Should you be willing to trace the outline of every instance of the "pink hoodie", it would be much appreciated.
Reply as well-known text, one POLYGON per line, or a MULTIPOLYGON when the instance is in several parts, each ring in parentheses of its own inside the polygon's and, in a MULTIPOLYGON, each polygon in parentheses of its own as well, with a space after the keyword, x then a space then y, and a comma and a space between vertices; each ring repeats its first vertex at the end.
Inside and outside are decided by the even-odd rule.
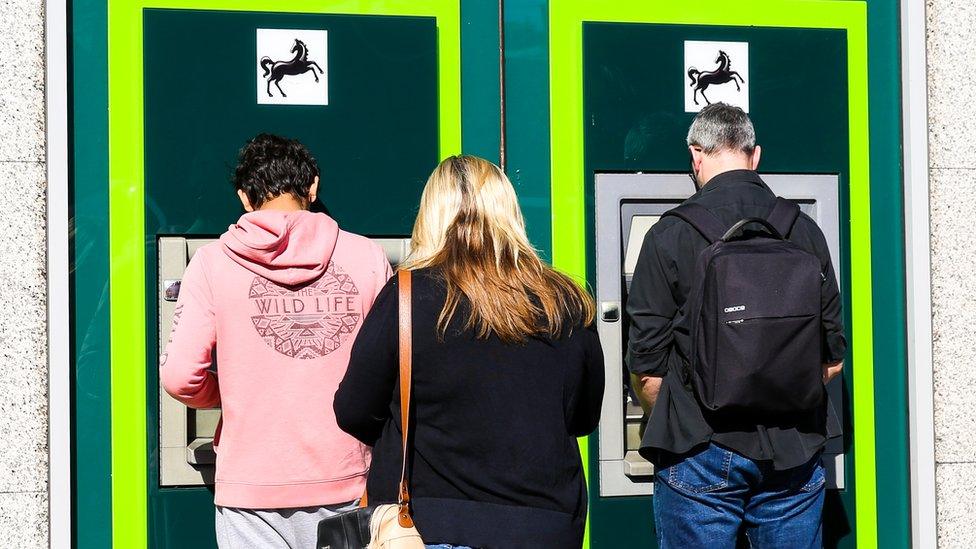
POLYGON ((214 442, 217 455, 215 505, 257 509, 305 507, 347 502, 362 496, 369 459, 369 449, 337 427, 332 404, 335 392, 347 368, 351 346, 374 299, 392 273, 382 248, 363 237, 339 230, 337 223, 326 215, 302 211, 259 211, 246 214, 217 241, 200 249, 191 260, 183 277, 171 337, 160 364, 160 380, 167 393, 193 408, 222 407, 222 419, 214 442), (218 358, 218 373, 210 370, 214 349, 218 358))

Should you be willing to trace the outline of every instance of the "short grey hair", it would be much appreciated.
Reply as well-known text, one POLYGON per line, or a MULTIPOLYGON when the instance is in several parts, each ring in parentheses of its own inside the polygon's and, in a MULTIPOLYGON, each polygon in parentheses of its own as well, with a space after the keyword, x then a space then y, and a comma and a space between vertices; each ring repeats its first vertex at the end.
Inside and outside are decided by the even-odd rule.
POLYGON ((749 117, 741 108, 723 103, 715 103, 707 106, 700 111, 694 119, 689 129, 687 137, 687 145, 699 147, 707 154, 724 150, 752 154, 756 146, 756 137, 754 127, 749 117))

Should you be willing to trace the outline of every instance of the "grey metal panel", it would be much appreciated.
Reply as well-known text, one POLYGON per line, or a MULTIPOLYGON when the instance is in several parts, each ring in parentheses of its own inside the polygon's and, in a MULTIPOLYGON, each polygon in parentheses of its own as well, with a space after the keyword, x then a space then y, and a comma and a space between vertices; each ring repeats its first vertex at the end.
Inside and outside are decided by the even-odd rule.
POLYGON ((397 265, 403 262, 409 256, 411 249, 411 241, 407 238, 374 238, 373 241, 381 246, 386 254, 388 259, 392 265, 397 265))
MULTIPOLYGON (((605 353, 606 383, 598 441, 600 465, 600 496, 646 495, 652 492, 650 469, 634 451, 627 452, 626 441, 625 400, 623 396, 624 372, 622 349, 625 336, 622 332, 622 299, 624 294, 623 254, 630 236, 630 215, 659 215, 679 204, 696 191, 687 174, 627 174, 597 174, 595 180, 596 299, 601 312, 615 309, 621 312, 614 317, 598 319, 598 329, 605 353)), ((792 175, 770 174, 762 177, 775 193, 798 202, 803 212, 815 220, 822 229, 830 251, 836 275, 840 282, 840 256, 839 180, 836 175, 802 174, 792 175)), ((842 440, 836 439, 828 443, 824 460, 828 473, 828 486, 843 489, 845 482, 842 440)), ((828 389, 834 402, 841 405, 843 396, 842 383, 835 380, 828 389)))
MULTIPOLYGON (((783 175, 773 174, 763 176, 764 180, 776 194, 799 202, 803 211, 817 222, 827 242, 838 283, 843 288, 843 283, 840 272, 840 257, 839 178, 835 175, 783 175)), ((844 398, 842 378, 836 378, 828 387, 829 394, 836 407, 841 408, 844 398)), ((830 440, 825 450, 825 462, 831 461, 830 455, 843 454, 843 442, 841 438, 830 440)), ((843 488, 845 484, 844 475, 833 478, 832 487, 843 488)), ((835 467, 839 473, 843 473, 843 460, 835 467)))
POLYGON ((653 493, 653 477, 632 478, 628 474, 632 465, 624 458, 599 462, 600 497, 645 496, 653 493))
MULTIPOLYGON (((219 415, 219 410, 191 410, 170 396, 160 386, 159 391, 159 476, 161 486, 199 486, 213 483, 214 473, 213 460, 197 462, 187 461, 188 446, 212 445, 212 435, 205 439, 198 437, 195 429, 197 416, 203 419, 208 415, 219 415)), ((213 241, 213 239, 192 239, 181 237, 161 237, 158 243, 158 270, 157 301, 159 314, 158 339, 160 352, 164 352, 172 325, 176 302, 165 298, 165 281, 180 280, 192 255, 203 246, 213 241)), ((212 418, 201 422, 205 425, 212 422, 212 418)))
POLYGON ((791 175, 770 174, 761 176, 775 194, 799 202, 802 211, 816 221, 826 239, 838 282, 843 286, 839 269, 841 256, 840 241, 839 180, 836 175, 806 174, 791 175))
MULTIPOLYGON (((213 483, 215 456, 213 448, 213 440, 217 423, 220 417, 220 409, 190 409, 171 397, 160 386, 159 397, 160 485, 165 486, 199 486, 213 483)), ((158 339, 160 352, 164 351, 168 341, 176 304, 174 300, 166 300, 164 282, 180 280, 191 258, 202 247, 215 241, 207 238, 161 237, 158 244, 158 271, 157 300, 159 315, 158 339)), ((391 264, 395 265, 403 261, 410 253, 410 240, 401 238, 372 239, 383 248, 391 264)))
MULTIPOLYGON (((659 214, 677 205, 695 191, 694 186, 688 175, 596 174, 595 199, 596 283, 596 298, 601 310, 607 307, 617 307, 622 312, 623 278, 621 274, 624 235, 622 230, 621 203, 626 200, 645 200, 652 197, 659 214)), ((620 350, 623 344, 622 320, 611 322, 600 316, 597 326, 604 352, 606 381, 598 440, 600 467, 600 496, 623 496, 649 494, 652 490, 651 478, 633 479, 625 473, 630 469, 626 461, 625 430, 625 403, 622 397, 624 364, 620 350)))
POLYGON ((595 204, 596 212, 595 220, 597 249, 596 254, 597 301, 615 301, 620 299, 620 252, 622 244, 620 202, 626 199, 638 200, 652 198, 663 203, 670 200, 675 206, 695 192, 691 179, 686 175, 656 174, 596 174, 595 204))

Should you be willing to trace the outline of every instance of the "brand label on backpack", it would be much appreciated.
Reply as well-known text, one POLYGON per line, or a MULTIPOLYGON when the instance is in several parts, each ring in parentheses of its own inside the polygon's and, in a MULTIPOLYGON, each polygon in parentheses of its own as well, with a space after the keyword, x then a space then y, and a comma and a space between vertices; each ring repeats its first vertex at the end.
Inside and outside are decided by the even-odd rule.
POLYGON ((738 305, 736 306, 728 307, 724 308, 724 313, 729 313, 745 311, 747 306, 743 305, 738 305))

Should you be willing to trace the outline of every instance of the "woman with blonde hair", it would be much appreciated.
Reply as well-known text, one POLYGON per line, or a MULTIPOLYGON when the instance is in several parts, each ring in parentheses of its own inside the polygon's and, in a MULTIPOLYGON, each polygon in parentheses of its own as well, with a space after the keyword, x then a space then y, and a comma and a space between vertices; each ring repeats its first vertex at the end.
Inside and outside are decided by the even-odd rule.
MULTIPOLYGON (((415 525, 429 547, 579 547, 582 542, 588 496, 576 437, 587 435, 598 425, 604 383, 603 354, 592 324, 595 306, 590 296, 578 284, 546 265, 529 243, 515 192, 506 175, 494 164, 470 155, 446 158, 433 172, 425 187, 412 237, 412 253, 400 268, 412 271, 412 388, 408 479, 415 525)), ((380 293, 354 344, 349 368, 337 392, 334 405, 339 427, 374 449, 367 485, 371 504, 396 502, 402 455, 398 381, 398 284, 396 276, 380 293)))

